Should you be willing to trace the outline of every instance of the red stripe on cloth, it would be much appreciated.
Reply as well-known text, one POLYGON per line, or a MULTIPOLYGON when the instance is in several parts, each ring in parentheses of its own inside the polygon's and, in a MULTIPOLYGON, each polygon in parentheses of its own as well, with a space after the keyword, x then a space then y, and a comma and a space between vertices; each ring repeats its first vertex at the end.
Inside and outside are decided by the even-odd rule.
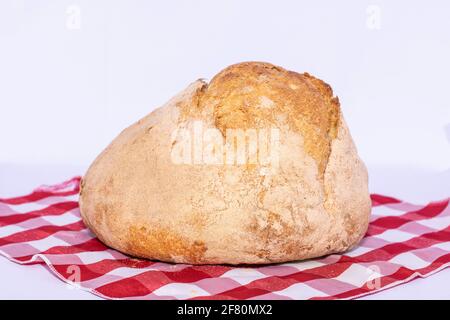
POLYGON ((62 226, 52 225, 48 225, 37 228, 15 233, 11 235, 6 237, 0 238, 0 248, 7 244, 28 242, 32 241, 39 240, 46 238, 60 231, 78 231, 82 230, 86 228, 83 222, 79 221, 74 223, 62 226))
MULTIPOLYGON (((80 268, 80 281, 86 281, 90 280, 95 279, 112 271, 121 268, 131 268, 138 269, 147 268, 155 264, 155 262, 147 260, 141 261, 134 265, 130 263, 130 259, 117 260, 111 259, 107 259, 91 264, 84 265, 80 264, 76 265, 80 268)), ((69 279, 73 274, 70 267, 74 264, 68 264, 66 265, 54 265, 55 268, 64 278, 69 279)))
MULTIPOLYGON (((371 282, 370 286, 367 285, 367 283, 361 287, 353 290, 347 291, 337 295, 328 297, 326 299, 346 299, 354 297, 358 297, 386 289, 390 288, 393 284, 400 285, 406 282, 412 281, 416 278, 421 277, 426 277, 430 273, 437 269, 437 268, 430 266, 416 270, 409 269, 404 267, 400 267, 394 274, 385 276, 375 280, 379 281, 379 285, 377 286, 375 281, 371 282)), ((440 266, 447 264, 450 264, 450 253, 436 259, 433 264, 440 266)), ((311 299, 324 299, 323 297, 315 297, 311 299)))
POLYGON ((370 196, 372 201, 372 205, 373 207, 382 205, 398 203, 401 203, 401 201, 395 198, 381 195, 377 194, 371 194, 370 196))
POLYGON ((70 246, 55 246, 42 253, 47 254, 74 254, 86 252, 94 252, 103 251, 109 248, 101 242, 96 238, 95 238, 79 244, 74 244, 70 246))
POLYGON ((369 228, 367 232, 367 236, 370 236, 382 233, 383 232, 388 229, 396 229, 408 222, 414 221, 418 221, 432 218, 437 216, 445 210, 449 204, 449 199, 437 202, 433 202, 422 208, 416 211, 406 212, 405 214, 398 216, 393 216, 381 217, 371 222, 369 228))
POLYGON ((131 283, 137 290, 132 293, 130 291, 126 291, 125 295, 128 297, 135 297, 144 296, 149 294, 165 285, 172 283, 190 283, 202 280, 203 279, 214 278, 223 274, 230 267, 218 266, 206 266, 206 268, 199 266, 193 266, 177 272, 167 272, 149 271, 130 277, 113 282, 97 288, 97 291, 105 295, 115 298, 121 298, 125 297, 122 289, 131 283))
POLYGON ((26 213, 20 213, 11 215, 3 216, 0 215, 0 227, 16 224, 31 219, 44 216, 52 216, 61 215, 65 213, 78 207, 78 202, 72 201, 62 202, 54 204, 42 209, 33 211, 26 213))
POLYGON ((447 241, 450 241, 450 226, 442 230, 418 236, 404 242, 391 243, 382 247, 368 252, 356 257, 343 256, 347 260, 351 261, 355 263, 360 262, 385 261, 388 261, 398 255, 405 252, 410 252, 415 250, 432 246, 432 245, 447 241))
MULTIPOLYGON (((108 248, 96 238, 87 241, 79 244, 75 244, 68 246, 55 246, 47 250, 42 252, 43 255, 50 254, 72 255, 76 255, 80 253, 89 252, 95 252, 107 250, 108 248)), ((31 264, 34 255, 26 255, 28 256, 15 257, 16 260, 20 261, 25 264, 31 264)), ((42 261, 38 263, 43 263, 42 261)))
POLYGON ((0 202, 7 204, 15 205, 33 202, 52 196, 68 196, 76 194, 79 192, 79 183, 82 179, 79 177, 75 177, 62 183, 54 186, 47 191, 44 191, 39 188, 27 195, 23 196, 8 198, 0 198, 0 202))

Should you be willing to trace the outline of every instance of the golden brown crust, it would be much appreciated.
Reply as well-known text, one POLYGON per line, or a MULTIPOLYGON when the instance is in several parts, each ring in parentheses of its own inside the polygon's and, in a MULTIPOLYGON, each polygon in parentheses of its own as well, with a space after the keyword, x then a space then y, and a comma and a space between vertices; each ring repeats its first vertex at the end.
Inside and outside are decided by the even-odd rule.
POLYGON ((278 127, 288 124, 292 130, 298 132, 304 137, 305 149, 317 162, 320 174, 322 178, 330 152, 330 142, 335 138, 340 113, 339 100, 333 96, 332 88, 324 82, 306 73, 302 74, 296 73, 268 63, 260 62, 243 62, 228 67, 216 75, 209 84, 202 87, 195 95, 196 109, 190 105, 181 109, 191 118, 201 118, 206 109, 213 112, 215 126, 221 130, 225 136, 226 129, 268 128, 268 126, 278 127), (277 117, 281 112, 286 118, 277 117))
POLYGON ((132 255, 142 257, 165 261, 170 261, 173 256, 178 256, 183 257, 194 264, 199 264, 203 262, 204 254, 207 249, 204 242, 196 240, 192 241, 181 236, 168 228, 164 228, 158 227, 154 228, 147 226, 134 226, 130 226, 129 232, 126 237, 126 252, 132 255))

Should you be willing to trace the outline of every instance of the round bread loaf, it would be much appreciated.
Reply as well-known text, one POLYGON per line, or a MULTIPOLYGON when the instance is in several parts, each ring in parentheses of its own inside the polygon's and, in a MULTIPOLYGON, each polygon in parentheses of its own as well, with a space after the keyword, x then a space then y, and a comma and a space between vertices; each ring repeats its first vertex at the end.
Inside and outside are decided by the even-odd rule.
POLYGON ((133 256, 171 262, 197 264, 262 264, 306 259, 344 251, 357 244, 367 229, 370 212, 367 171, 359 157, 342 115, 338 101, 329 85, 307 73, 299 74, 267 63, 247 62, 229 66, 208 82, 197 80, 163 106, 124 130, 95 160, 82 180, 80 195, 80 210, 84 222, 106 245, 133 256))

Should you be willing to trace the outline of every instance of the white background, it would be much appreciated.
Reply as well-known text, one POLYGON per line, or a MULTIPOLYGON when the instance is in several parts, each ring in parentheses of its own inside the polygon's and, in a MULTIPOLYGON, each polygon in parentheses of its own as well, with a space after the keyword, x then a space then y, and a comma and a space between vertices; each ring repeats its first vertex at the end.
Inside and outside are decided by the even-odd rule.
POLYGON ((446 1, 313 1, 94 1, 90 0, 66 1, 0 0, 0 104, 1 112, 0 141, 1 145, 0 162, 88 164, 120 130, 160 105, 197 78, 209 78, 229 64, 247 60, 268 61, 299 72, 307 71, 331 84, 340 99, 345 116, 363 159, 369 164, 412 165, 440 170, 448 169, 450 161, 448 136, 450 131, 450 61, 450 3, 446 1), (76 15, 70 3, 80 10, 80 30, 76 28, 76 15), (370 5, 379 9, 379 30, 376 21, 377 15, 370 5))
MULTIPOLYGON (((82 173, 99 152, 125 127, 162 104, 197 78, 210 78, 227 65, 246 60, 268 61, 298 72, 306 71, 327 81, 339 97, 344 114, 361 156, 369 168, 371 191, 396 196, 414 202, 442 199, 450 195, 450 18, 450 2, 446 1, 244 1, 140 1, 78 0, 68 1, 0 0, 0 197, 20 194, 41 183, 53 183, 82 173)), ((14 273, 9 273, 8 279, 14 279, 14 273)))

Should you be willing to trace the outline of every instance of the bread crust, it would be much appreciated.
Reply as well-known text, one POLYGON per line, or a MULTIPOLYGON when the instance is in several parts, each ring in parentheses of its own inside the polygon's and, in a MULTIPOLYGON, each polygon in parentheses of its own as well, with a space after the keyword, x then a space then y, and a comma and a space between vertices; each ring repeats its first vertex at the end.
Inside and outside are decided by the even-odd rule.
POLYGON ((361 239, 367 228, 371 208, 367 182, 367 170, 358 155, 340 110, 338 98, 334 97, 330 86, 307 73, 299 74, 267 63, 247 62, 230 66, 215 76, 209 84, 202 80, 197 80, 163 106, 124 130, 96 159, 83 178, 80 196, 80 211, 87 226, 107 245, 130 255, 169 262, 199 264, 264 264, 312 258, 349 249, 361 239), (241 165, 176 164, 171 157, 171 151, 177 142, 172 133, 181 128, 192 128, 196 121, 202 121, 205 127, 216 128, 225 136, 228 129, 254 129, 277 128, 279 132, 279 166, 274 170, 265 170, 268 166, 257 163, 241 165))

